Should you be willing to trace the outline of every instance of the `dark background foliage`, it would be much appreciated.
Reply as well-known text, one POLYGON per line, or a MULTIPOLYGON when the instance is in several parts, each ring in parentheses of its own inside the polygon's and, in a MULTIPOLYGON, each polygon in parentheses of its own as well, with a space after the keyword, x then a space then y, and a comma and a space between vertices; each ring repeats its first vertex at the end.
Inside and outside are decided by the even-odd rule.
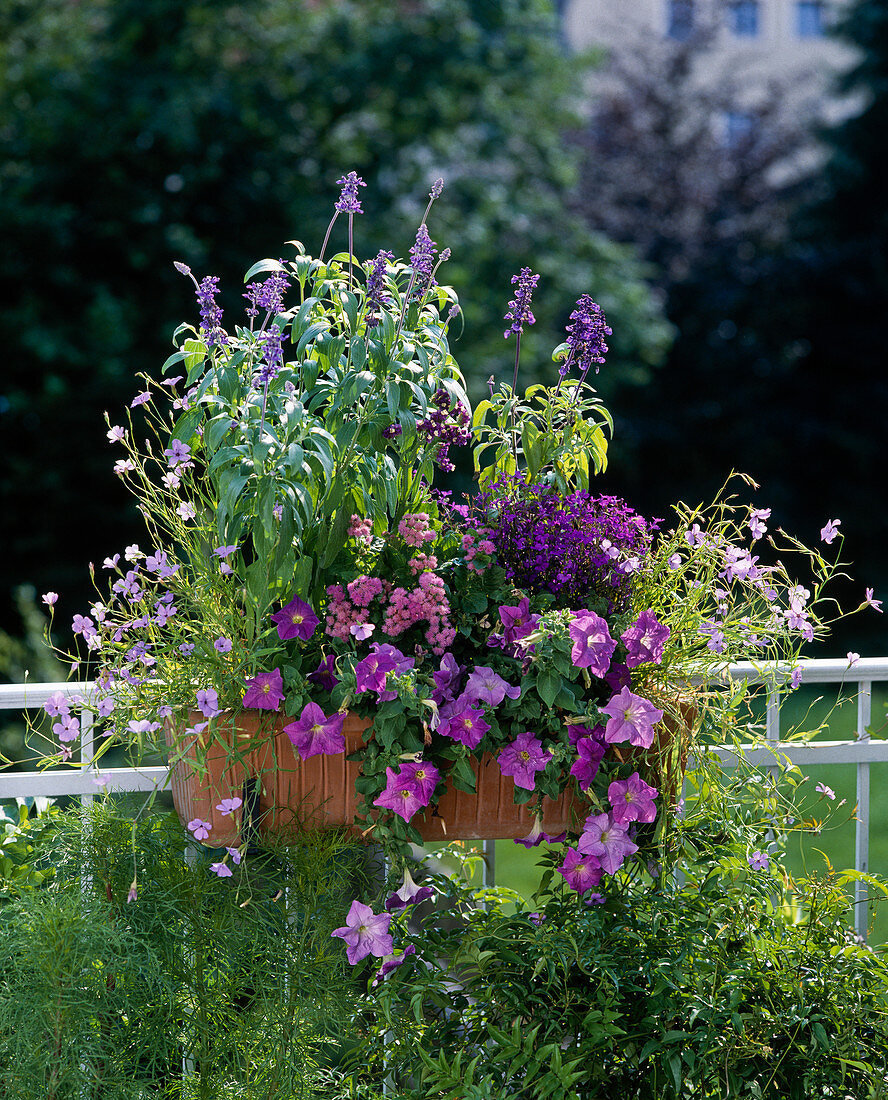
MULTIPOLYGON (((341 173, 355 168, 367 181, 356 240, 363 256, 383 246, 407 253, 432 179, 448 181, 429 228, 435 240, 454 249, 446 275, 466 302, 465 331, 455 350, 477 398, 490 374, 505 376, 512 370, 500 323, 513 273, 526 264, 543 275, 534 308, 539 323, 523 343, 523 382, 551 374, 548 356, 578 295, 592 292, 614 327, 613 353, 598 382, 618 416, 618 432, 603 490, 625 494, 638 509, 662 515, 673 498, 703 499, 736 466, 764 483, 759 504, 775 507, 775 519, 811 542, 829 516, 842 516, 860 588, 887 584, 879 462, 885 404, 881 320, 885 302, 885 196, 877 175, 888 78, 888 3, 876 0, 857 5, 845 30, 864 50, 852 82, 870 93, 870 107, 824 139, 831 153, 817 176, 787 188, 770 185, 769 164, 805 134, 781 112, 779 88, 763 110, 759 135, 728 150, 698 132, 690 147, 678 141, 669 111, 693 94, 674 52, 631 73, 591 127, 580 122, 583 60, 568 56, 549 0, 436 0, 337 2, 166 0, 0 0, 0 320, 7 347, 0 375, 2 562, 0 566, 0 625, 21 632, 11 593, 21 582, 59 591, 62 623, 90 596, 86 566, 139 537, 138 518, 113 475, 101 414, 120 410, 137 391, 136 372, 158 373, 176 323, 196 316, 188 284, 171 267, 174 258, 221 277, 228 318, 240 317, 242 274, 255 258, 287 252, 282 242, 296 236, 317 250, 341 173), (660 118, 633 109, 633 98, 654 76, 660 85, 660 118), (678 336, 661 368, 670 333, 667 316, 678 336)), ((869 635, 861 618, 845 648, 884 650, 881 620, 872 615, 869 635)))

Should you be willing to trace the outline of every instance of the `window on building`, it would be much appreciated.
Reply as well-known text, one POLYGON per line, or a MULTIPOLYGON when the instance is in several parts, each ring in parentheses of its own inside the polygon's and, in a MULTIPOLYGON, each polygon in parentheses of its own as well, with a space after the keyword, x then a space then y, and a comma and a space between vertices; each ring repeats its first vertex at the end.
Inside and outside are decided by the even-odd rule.
POLYGON ((822 0, 799 0, 796 4, 796 15, 797 33, 799 37, 804 38, 819 37, 824 35, 826 30, 825 6, 822 0))
POLYGON ((694 27, 694 5, 693 0, 669 0, 667 15, 667 33, 669 37, 681 41, 687 40, 692 34, 694 27))
POLYGON ((734 0, 728 7, 728 17, 730 30, 736 37, 756 37, 759 33, 759 5, 758 0, 734 0))

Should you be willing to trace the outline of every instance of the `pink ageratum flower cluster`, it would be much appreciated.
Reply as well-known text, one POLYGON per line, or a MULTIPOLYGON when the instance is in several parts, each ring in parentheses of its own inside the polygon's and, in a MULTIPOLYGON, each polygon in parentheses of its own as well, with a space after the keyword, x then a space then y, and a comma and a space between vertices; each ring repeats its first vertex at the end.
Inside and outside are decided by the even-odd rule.
POLYGON ((367 622, 368 616, 367 610, 374 599, 384 597, 391 588, 391 584, 374 577, 361 576, 348 584, 347 589, 340 585, 327 586, 328 601, 325 630, 329 636, 347 641, 352 635, 351 628, 359 626, 367 622))
POLYGON ((398 525, 398 531, 406 544, 417 549, 422 549, 426 543, 434 542, 437 536, 435 531, 431 529, 428 513, 417 513, 415 514, 406 514, 398 525))
POLYGON ((351 517, 348 529, 348 536, 358 542, 368 545, 372 542, 372 522, 368 519, 364 519, 354 513, 351 517))
POLYGON ((450 607, 443 580, 434 572, 424 572, 419 575, 417 587, 409 591, 400 586, 392 590, 383 625, 384 632, 394 638, 409 628, 423 622, 429 623, 424 635, 433 653, 440 655, 444 654, 456 638, 456 630, 449 621, 450 607))
POLYGON ((480 574, 488 567, 496 549, 495 545, 492 540, 486 537, 489 532, 482 528, 475 534, 468 533, 462 536, 462 547, 466 552, 466 563, 468 571, 480 574))

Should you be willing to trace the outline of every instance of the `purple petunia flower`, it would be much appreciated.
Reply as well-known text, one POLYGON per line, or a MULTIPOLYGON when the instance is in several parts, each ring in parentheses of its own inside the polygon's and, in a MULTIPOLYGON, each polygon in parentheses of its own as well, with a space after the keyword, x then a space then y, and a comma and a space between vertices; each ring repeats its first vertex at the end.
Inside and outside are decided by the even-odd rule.
POLYGON ((417 811, 428 805, 430 798, 425 798, 418 784, 413 780, 412 775, 403 768, 396 770, 387 766, 386 771, 387 782, 384 791, 374 800, 373 805, 381 808, 388 809, 402 817, 407 823, 417 811))
POLYGON ((580 895, 593 888, 599 884, 603 875, 603 871, 597 860, 593 856, 581 854, 576 848, 568 847, 565 851, 564 860, 557 870, 564 878, 568 886, 580 895))
POLYGON ((657 811, 655 800, 658 794, 657 789, 644 782, 636 771, 626 780, 618 780, 611 783, 608 788, 608 799, 611 805, 614 822, 623 826, 633 821, 648 823, 655 821, 657 811))
POLYGON ((330 755, 346 751, 343 730, 345 715, 342 711, 328 717, 316 703, 310 701, 303 709, 299 719, 285 726, 284 730, 303 761, 318 754, 330 755))
POLYGON ((518 699, 521 694, 521 687, 511 685, 496 673, 488 666, 476 666, 469 676, 463 692, 457 701, 458 705, 468 705, 479 702, 494 707, 498 706, 506 696, 514 700, 518 699))
POLYGON ((553 756, 552 752, 543 749, 542 742, 529 731, 525 731, 517 736, 514 742, 502 750, 497 757, 497 762, 503 774, 511 776, 517 786, 531 791, 535 788, 536 772, 543 771, 553 756))
POLYGON ((462 743, 470 749, 474 750, 491 727, 484 721, 483 712, 480 708, 468 707, 440 722, 437 732, 462 743))
POLYGON ((629 839, 625 825, 617 823, 609 814, 591 815, 587 820, 577 846, 579 852, 594 857, 606 874, 615 874, 628 857, 638 851, 638 846, 629 839))
POLYGON ((271 616, 272 621, 276 623, 279 636, 282 640, 297 638, 303 641, 309 640, 313 635, 320 621, 309 604, 295 596, 287 605, 271 616))
POLYGON ((510 326, 504 333, 505 338, 514 333, 520 337, 525 324, 529 326, 535 323, 535 318, 530 308, 533 291, 536 287, 540 276, 532 273, 530 267, 524 267, 518 275, 512 275, 511 284, 518 284, 515 294, 515 298, 509 302, 509 309, 504 319, 511 322, 510 326))
POLYGON ((620 635, 627 652, 626 665, 630 670, 644 663, 659 664, 662 659, 664 646, 670 635, 670 627, 659 622, 651 610, 646 610, 620 635))
POLYGON ((418 904, 432 896, 433 892, 431 888, 418 886, 410 874, 409 870, 405 869, 402 886, 385 900, 385 909, 389 912, 394 912, 406 908, 406 906, 418 904))
POLYGON ((420 797, 424 799, 426 805, 430 802, 440 778, 440 773, 437 767, 425 761, 405 761, 402 765, 400 770, 405 780, 411 780, 418 790, 420 797))
POLYGON ((594 613, 587 613, 576 617, 570 624, 569 633, 572 640, 571 661, 576 668, 588 668, 592 674, 600 678, 604 677, 609 670, 611 658, 616 648, 616 643, 610 634, 606 621, 594 613))
POLYGON ((435 684, 435 690, 432 694, 432 699, 440 705, 446 701, 451 701, 458 686, 464 670, 457 662, 452 653, 447 652, 443 655, 440 662, 439 671, 432 672, 432 677, 435 684))
POLYGON ((532 633, 539 621, 539 615, 531 614, 529 608, 529 598, 525 596, 518 605, 513 606, 507 605, 501 606, 498 610, 499 616, 504 626, 503 641, 508 644, 512 644, 532 633))
POLYGON ((339 681, 335 674, 336 670, 335 655, 329 654, 321 660, 317 668, 312 672, 308 674, 307 679, 327 691, 332 691, 339 681))
MULTIPOLYGON (((397 677, 406 675, 415 665, 415 658, 406 656, 400 649, 387 643, 373 643, 370 653, 391 658, 395 664, 393 671, 397 677)), ((397 698, 397 692, 391 688, 379 692, 378 698, 380 703, 397 698)))
POLYGON ((653 744, 655 726, 663 717, 663 711, 656 708, 647 700, 633 693, 625 686, 619 695, 615 695, 607 705, 600 707, 601 712, 609 716, 605 731, 605 742, 610 743, 628 741, 635 747, 649 748, 653 744))
POLYGON ((581 738, 577 743, 578 759, 574 762, 569 773, 577 780, 581 788, 588 788, 597 774, 601 762, 606 752, 606 747, 603 742, 593 736, 581 738))
POLYGON ((268 673, 260 673, 246 683, 247 688, 242 701, 245 708, 270 710, 279 711, 284 698, 283 681, 280 669, 276 668, 268 673))
POLYGON ((352 902, 344 927, 335 930, 331 935, 343 939, 347 946, 347 957, 350 964, 354 965, 362 959, 371 954, 382 959, 393 952, 393 940, 388 932, 392 917, 388 914, 374 914, 371 908, 356 899, 352 902))
POLYGON ((398 955, 394 955, 390 958, 385 960, 380 968, 371 984, 371 988, 374 987, 390 973, 402 965, 408 957, 415 955, 416 951, 415 945, 410 944, 398 955))
POLYGON ((396 662, 391 655, 374 651, 355 666, 356 684, 356 694, 369 690, 380 692, 385 691, 386 677, 389 672, 396 671, 396 662))
POLYGON ((528 849, 535 847, 541 843, 549 841, 550 838, 543 832, 541 818, 535 817, 533 825, 529 834, 526 837, 514 839, 514 843, 519 844, 528 849))

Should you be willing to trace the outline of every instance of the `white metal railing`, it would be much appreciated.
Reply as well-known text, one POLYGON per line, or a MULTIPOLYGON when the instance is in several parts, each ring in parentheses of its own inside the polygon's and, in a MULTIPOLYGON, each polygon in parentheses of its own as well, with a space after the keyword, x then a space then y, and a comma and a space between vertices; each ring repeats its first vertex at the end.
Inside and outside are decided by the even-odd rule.
MULTIPOLYGON (((857 794, 855 866, 860 873, 869 871, 870 764, 888 761, 888 740, 870 740, 872 683, 888 681, 888 658, 860 658, 851 665, 847 659, 810 659, 798 661, 802 684, 833 684, 856 689, 857 710, 856 735, 853 741, 784 742, 780 738, 780 671, 768 666, 741 663, 725 666, 724 679, 766 684, 767 704, 765 745, 749 745, 744 748, 744 759, 754 766, 780 772, 782 756, 795 765, 834 764, 857 764, 857 794)), ((0 772, 0 800, 34 796, 80 796, 82 803, 89 804, 99 791, 95 781, 98 775, 94 760, 94 716, 86 709, 81 716, 81 762, 70 767, 45 771, 0 772)), ((57 691, 69 698, 78 697, 88 703, 95 686, 89 682, 73 683, 31 683, 19 685, 0 685, 0 711, 38 709, 57 691)), ((167 786, 169 772, 165 766, 103 769, 103 788, 114 793, 147 792, 167 786)), ((867 928, 867 891, 864 883, 855 883, 855 931, 865 939, 867 928)), ((721 746, 713 749, 725 767, 737 763, 737 752, 733 747, 721 746)), ((494 844, 487 841, 484 846, 488 861, 486 880, 492 881, 494 844)), ((788 670, 782 670, 784 682, 788 677, 788 670)))

